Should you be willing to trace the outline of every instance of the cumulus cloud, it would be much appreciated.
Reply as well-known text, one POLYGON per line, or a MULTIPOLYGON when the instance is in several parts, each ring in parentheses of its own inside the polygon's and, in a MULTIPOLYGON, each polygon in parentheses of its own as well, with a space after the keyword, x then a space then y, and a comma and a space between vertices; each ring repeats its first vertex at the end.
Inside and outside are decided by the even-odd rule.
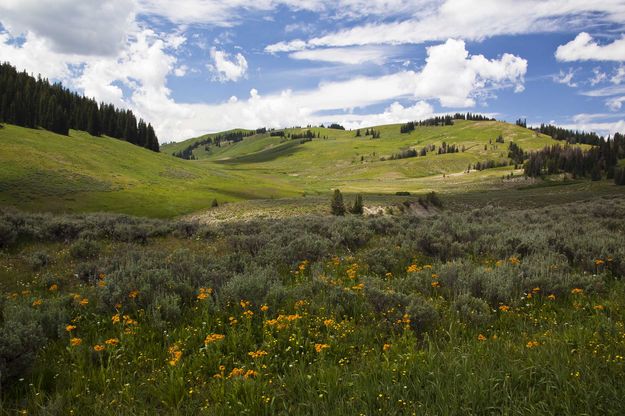
POLYGON ((449 39, 446 43, 428 48, 427 53, 426 65, 416 79, 415 95, 422 98, 437 98, 443 106, 452 107, 467 107, 475 105, 474 94, 487 86, 498 88, 509 85, 513 86, 518 93, 523 90, 524 78, 527 68, 527 61, 519 57, 506 53, 499 59, 489 60, 482 55, 469 56, 464 41, 449 39))
POLYGON ((625 61, 625 36, 606 45, 600 45, 593 40, 592 36, 584 31, 576 36, 576 38, 568 43, 558 47, 555 54, 557 60, 566 62, 577 61, 625 61))
POLYGON ((238 53, 231 58, 227 52, 222 51, 212 48, 210 53, 212 61, 212 63, 208 65, 209 70, 214 73, 214 79, 222 82, 233 81, 237 81, 245 76, 248 68, 248 63, 244 56, 240 53, 238 53))
POLYGON ((127 33, 131 31, 134 25, 135 13, 134 2, 125 0, 82 0, 78 2, 73 0, 1 0, 0 5, 0 21, 7 31, 14 37, 31 34, 46 40, 47 46, 55 52, 66 54, 93 55, 113 55, 120 51, 123 46, 127 33))
POLYGON ((625 101, 625 96, 621 96, 619 97, 615 97, 611 98, 606 101, 606 105, 609 109, 613 111, 617 111, 621 109, 623 104, 625 101))

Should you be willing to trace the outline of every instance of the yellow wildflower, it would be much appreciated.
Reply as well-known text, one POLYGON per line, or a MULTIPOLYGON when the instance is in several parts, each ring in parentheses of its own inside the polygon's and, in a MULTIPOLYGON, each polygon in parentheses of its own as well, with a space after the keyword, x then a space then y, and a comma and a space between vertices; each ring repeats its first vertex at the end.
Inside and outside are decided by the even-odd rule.
POLYGON ((95 352, 101 352, 105 350, 106 348, 105 346, 100 344, 96 344, 93 348, 95 352))
POLYGON ((431 286, 434 288, 436 288, 440 287, 440 282, 436 281, 432 281, 434 282, 431 282, 431 286))
POLYGON ((510 306, 504 305, 500 305, 499 308, 500 311, 503 312, 508 312, 510 310, 510 306))
POLYGON ((168 351, 170 355, 170 358, 168 362, 170 366, 175 366, 181 358, 182 354, 182 352, 178 346, 176 345, 172 345, 174 346, 169 347, 168 351))
POLYGON ((225 337, 225 335, 221 334, 220 334, 215 333, 207 335, 207 336, 204 341, 204 344, 207 345, 214 342, 223 340, 225 337))
POLYGON ((256 350, 258 351, 254 351, 248 352, 248 354, 249 356, 254 359, 263 357, 269 354, 267 352, 263 350, 256 350))
POLYGON ((138 297, 139 293, 139 291, 137 290, 132 290, 128 295, 130 299, 136 299, 138 297))
POLYGON ((74 331, 72 330, 76 329, 76 326, 70 324, 66 326, 66 331, 69 332, 74 331))
POLYGON ((58 290, 58 285, 56 284, 52 284, 49 288, 48 290, 51 292, 53 292, 58 290))
POLYGON ((80 306, 85 306, 89 304, 89 300, 86 298, 84 298, 80 300, 79 303, 80 306))
POLYGON ((240 302, 240 306, 244 309, 246 309, 250 306, 251 302, 249 301, 241 300, 240 302))
POLYGON ((315 349, 317 353, 319 353, 323 351, 325 349, 330 348, 330 345, 328 344, 324 344, 318 343, 316 344, 315 345, 315 349))
POLYGON ((385 343, 383 346, 383 351, 386 352, 390 350, 391 348, 391 344, 385 343))
POLYGON ((557 297, 553 294, 551 294, 547 296, 547 299, 551 300, 555 300, 556 298, 557 297))
POLYGON ((78 346, 82 344, 82 339, 80 338, 74 337, 70 339, 70 345, 73 346, 78 346))
POLYGON ((107 339, 105 342, 106 345, 115 346, 117 346, 119 343, 119 339, 117 338, 109 338, 111 339, 107 339))
POLYGON ((528 341, 528 343, 526 345, 527 348, 532 348, 536 347, 540 345, 538 341, 528 341))
POLYGON ((262 305, 260 308, 261 311, 263 312, 267 312, 269 309, 270 308, 266 305, 262 305))
POLYGON ((250 318, 254 315, 254 312, 250 310, 247 310, 243 312, 243 315, 245 315, 245 317, 250 318))
POLYGON ((44 302, 40 299, 35 299, 37 300, 33 301, 32 306, 34 307, 39 306, 44 302))
POLYGON ((116 324, 120 322, 120 314, 116 314, 114 315, 113 315, 111 319, 113 324, 116 324))
POLYGON ((574 294, 583 294, 583 289, 579 288, 575 288, 571 290, 571 293, 574 294))
POLYGON ((596 310, 604 310, 605 308, 604 306, 599 304, 600 305, 595 305, 593 308, 596 310))
POLYGON ((480 341, 486 341, 487 339, 483 334, 479 334, 477 338, 480 341))

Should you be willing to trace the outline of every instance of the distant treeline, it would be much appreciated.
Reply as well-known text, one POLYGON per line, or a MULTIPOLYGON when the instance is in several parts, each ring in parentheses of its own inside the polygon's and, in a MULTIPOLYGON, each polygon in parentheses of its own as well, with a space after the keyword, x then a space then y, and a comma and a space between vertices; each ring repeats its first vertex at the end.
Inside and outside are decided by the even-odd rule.
MULTIPOLYGON (((415 157, 422 156, 420 157, 426 156, 428 152, 436 151, 436 146, 433 144, 429 144, 418 150, 414 148, 403 149, 398 153, 391 155, 388 160, 395 160, 415 157)), ((462 150, 456 145, 449 145, 445 142, 441 142, 443 143, 438 147, 437 154, 457 153, 462 150)), ((387 160, 387 159, 383 157, 379 160, 387 160)), ((465 150, 464 145, 462 149, 463 153, 465 150)))
POLYGON ((222 142, 235 143, 242 141, 246 137, 256 134, 263 134, 267 132, 266 128, 261 128, 254 131, 247 131, 241 130, 230 132, 220 134, 216 136, 205 137, 190 144, 180 151, 173 153, 173 156, 188 160, 196 159, 192 151, 201 146, 208 146, 213 145, 219 147, 221 146, 222 142))
POLYGON ((442 126, 453 125, 454 120, 486 121, 494 121, 496 120, 479 114, 467 113, 457 113, 453 115, 438 116, 418 121, 413 121, 400 125, 400 133, 408 133, 414 130, 418 126, 442 126))
POLYGON ((601 139, 599 144, 587 150, 568 145, 563 146, 557 145, 546 147, 540 151, 531 153, 528 158, 524 169, 527 176, 535 177, 547 174, 553 174, 565 172, 571 174, 575 177, 590 177, 594 180, 600 180, 604 174, 609 179, 615 178, 617 174, 621 176, 622 170, 617 168, 618 160, 625 157, 625 138, 622 134, 616 133, 613 138, 606 140, 601 139))
POLYGON ((587 144, 595 146, 599 146, 605 139, 593 132, 575 131, 547 124, 541 124, 539 128, 535 128, 534 131, 550 136, 555 140, 564 141, 570 144, 587 144))
POLYGON ((94 136, 107 135, 158 152, 159 146, 157 137, 152 126, 135 117, 132 111, 119 109, 112 105, 103 103, 99 104, 94 100, 70 91, 58 83, 52 84, 46 79, 32 77, 27 72, 18 72, 16 68, 4 62, 0 67, 0 121, 30 128, 42 128, 59 134, 68 135, 70 129, 85 131, 94 136))

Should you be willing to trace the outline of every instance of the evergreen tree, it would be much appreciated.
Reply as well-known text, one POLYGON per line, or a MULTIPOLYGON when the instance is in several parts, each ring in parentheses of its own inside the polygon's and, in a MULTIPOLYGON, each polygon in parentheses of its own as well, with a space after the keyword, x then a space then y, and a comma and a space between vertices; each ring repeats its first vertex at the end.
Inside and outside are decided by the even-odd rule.
POLYGON ((344 204, 343 197, 339 189, 335 189, 332 199, 331 204, 331 211, 333 215, 337 216, 341 216, 345 215, 346 209, 344 204))
POLYGON ((350 210, 351 213, 354 214, 358 215, 362 215, 364 211, 363 201, 362 197, 359 193, 355 198, 354 203, 350 210))

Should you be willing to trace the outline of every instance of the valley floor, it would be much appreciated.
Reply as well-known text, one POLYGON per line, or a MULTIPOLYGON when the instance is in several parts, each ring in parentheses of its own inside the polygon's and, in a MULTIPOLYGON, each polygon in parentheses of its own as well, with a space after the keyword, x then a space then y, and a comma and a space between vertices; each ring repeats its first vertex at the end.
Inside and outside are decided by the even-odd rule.
POLYGON ((324 212, 329 201, 321 196, 223 205, 203 221, 149 219, 108 214, 68 215, 32 214, 11 210, 0 211, 0 335, 1 413, 131 415, 172 414, 307 414, 453 415, 458 414, 624 414, 625 410, 625 283, 625 195, 608 183, 574 182, 570 184, 443 196, 444 209, 418 216, 401 213, 402 201, 412 197, 365 198, 365 205, 385 204, 396 208, 392 216, 335 218, 324 212), (229 220, 228 210, 240 212, 238 221, 229 220), (268 215, 254 216, 244 213, 266 209, 268 215))

